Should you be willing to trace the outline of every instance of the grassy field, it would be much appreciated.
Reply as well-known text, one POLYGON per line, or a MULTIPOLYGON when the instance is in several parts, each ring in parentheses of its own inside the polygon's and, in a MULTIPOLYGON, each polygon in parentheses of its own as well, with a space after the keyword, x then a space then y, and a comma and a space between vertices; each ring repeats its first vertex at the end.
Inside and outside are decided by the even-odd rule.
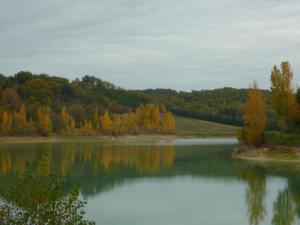
POLYGON ((275 132, 266 132, 266 140, 267 144, 275 145, 290 146, 300 146, 300 133, 291 133, 277 132, 273 131, 275 132))
POLYGON ((179 116, 175 116, 176 126, 176 130, 175 134, 178 135, 190 135, 211 136, 235 136, 237 132, 238 127, 223 124, 211 122, 195 119, 184 117, 179 116))

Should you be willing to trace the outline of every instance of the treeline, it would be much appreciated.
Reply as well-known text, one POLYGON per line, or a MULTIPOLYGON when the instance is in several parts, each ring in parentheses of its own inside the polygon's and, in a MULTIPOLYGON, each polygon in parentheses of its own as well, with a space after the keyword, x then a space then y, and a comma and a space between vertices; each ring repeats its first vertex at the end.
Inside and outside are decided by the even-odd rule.
POLYGON ((0 135, 35 135, 50 136, 53 131, 57 133, 64 134, 97 135, 97 134, 112 135, 151 133, 165 133, 170 134, 175 132, 175 121, 172 113, 166 110, 163 105, 159 106, 154 104, 141 105, 132 112, 120 114, 111 114, 107 111, 102 115, 96 107, 93 116, 89 119, 85 119, 77 122, 67 106, 62 106, 59 114, 55 118, 51 114, 51 108, 44 106, 39 106, 35 114, 30 116, 27 115, 26 107, 23 103, 18 111, 11 112, 4 108, 0 108, 0 113, 1 117, 0 124, 0 135))
MULTIPOLYGON (((159 105, 162 104, 174 114, 211 121, 241 126, 243 123, 243 111, 248 94, 248 89, 223 88, 219 89, 187 92, 168 89, 126 90, 107 82, 101 80, 92 76, 85 76, 80 79, 76 79, 72 81, 60 77, 43 74, 36 75, 29 72, 20 72, 12 76, 8 76, 0 75, 0 105, 11 112, 19 110, 20 106, 24 103, 28 114, 34 115, 41 104, 50 108, 53 117, 57 117, 63 105, 66 105, 76 121, 83 121, 90 118, 94 113, 96 106, 103 115, 106 110, 113 114, 119 114, 128 113, 136 108, 141 104, 147 104, 151 103, 159 105)), ((271 92, 266 90, 263 93, 265 97, 267 105, 268 121, 268 128, 276 128, 275 114, 271 106, 271 92)))
MULTIPOLYGON (((273 67, 270 78, 271 82, 271 93, 272 107, 275 113, 277 122, 282 131, 292 133, 300 132, 300 88, 294 91, 292 82, 293 72, 291 66, 288 62, 282 62, 280 69, 276 66, 273 67)), ((238 136, 240 142, 249 145, 259 146, 265 143, 265 132, 267 124, 267 110, 266 101, 264 95, 258 88, 256 82, 253 82, 249 91, 248 100, 245 109, 244 121, 245 127, 240 132, 238 136)))

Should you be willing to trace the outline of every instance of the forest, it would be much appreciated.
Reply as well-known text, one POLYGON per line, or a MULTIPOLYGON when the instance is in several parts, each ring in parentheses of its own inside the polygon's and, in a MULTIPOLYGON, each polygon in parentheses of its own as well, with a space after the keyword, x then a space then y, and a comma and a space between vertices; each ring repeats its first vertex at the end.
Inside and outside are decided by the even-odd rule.
POLYGON ((81 81, 77 80, 70 82, 66 79, 57 77, 52 77, 45 75, 34 75, 28 72, 22 72, 10 77, 1 76, 1 85, 0 112, 1 116, 0 131, 1 135, 36 135, 49 136, 53 133, 66 134, 94 135, 98 134, 113 135, 147 133, 173 133, 175 129, 175 121, 172 113, 166 110, 165 106, 161 104, 160 105, 140 102, 134 107, 119 104, 111 100, 103 94, 100 90, 107 89, 118 89, 118 87, 95 78, 86 76, 81 81))
MULTIPOLYGON (((0 75, 0 97, 1 135, 28 135, 39 134, 47 136, 53 133, 73 133, 79 132, 86 135, 98 133, 111 134, 130 134, 148 132, 172 133, 175 128, 173 114, 210 121, 241 126, 243 122, 243 115, 249 89, 222 88, 213 90, 205 90, 188 92, 165 89, 127 90, 93 76, 86 75, 80 79, 70 80, 57 76, 50 76, 46 74, 34 74, 30 72, 22 71, 10 76, 0 75)), ((278 129, 274 108, 271 103, 271 91, 262 90, 266 103, 267 125, 268 129, 278 129)), ((297 94, 299 100, 300 92, 299 88, 297 94)))

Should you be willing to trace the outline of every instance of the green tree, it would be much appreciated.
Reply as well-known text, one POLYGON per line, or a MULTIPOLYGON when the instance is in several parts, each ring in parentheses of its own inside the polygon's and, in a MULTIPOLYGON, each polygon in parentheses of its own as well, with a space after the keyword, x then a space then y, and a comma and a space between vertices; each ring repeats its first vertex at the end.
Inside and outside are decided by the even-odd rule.
POLYGON ((87 201, 79 199, 79 193, 77 189, 75 189, 66 195, 63 194, 64 179, 48 170, 49 166, 48 151, 42 152, 36 170, 28 170, 11 184, 7 191, 1 199, 0 212, 0 220, 2 225, 25 225, 29 224, 36 225, 44 224, 77 225, 91 225, 96 223, 83 219, 84 211, 84 206, 87 201))
POLYGON ((293 129, 293 124, 295 116, 297 106, 295 97, 293 93, 292 84, 293 73, 291 67, 291 65, 287 62, 281 62, 281 71, 275 65, 271 73, 271 79, 272 87, 271 85, 272 97, 272 101, 275 112, 279 123, 284 129, 291 130, 293 129))

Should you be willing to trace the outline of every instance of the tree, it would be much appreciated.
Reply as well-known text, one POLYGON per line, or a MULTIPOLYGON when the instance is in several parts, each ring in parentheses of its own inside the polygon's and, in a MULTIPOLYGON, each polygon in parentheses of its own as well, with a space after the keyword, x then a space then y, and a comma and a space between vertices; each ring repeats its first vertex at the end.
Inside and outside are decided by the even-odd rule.
POLYGON ((106 134, 110 134, 112 130, 112 122, 110 117, 107 110, 102 118, 101 123, 102 132, 106 134))
POLYGON ((297 106, 295 97, 293 93, 292 84, 293 73, 291 67, 291 65, 287 62, 281 62, 281 70, 274 66, 271 75, 271 79, 272 87, 271 85, 272 97, 272 101, 273 107, 276 113, 277 119, 279 123, 284 129, 289 130, 293 130, 293 121, 295 117, 296 109, 297 106))
POLYGON ((116 115, 114 116, 113 117, 113 122, 112 120, 113 128, 113 130, 112 128, 114 134, 117 135, 121 133, 122 131, 122 123, 120 115, 116 115))
POLYGON ((82 123, 83 122, 85 118, 86 112, 82 105, 78 104, 74 104, 69 107, 69 110, 72 117, 77 122, 76 127, 80 127, 80 123, 82 123))
POLYGON ((239 136, 239 141, 250 145, 254 145, 257 146, 263 143, 264 143, 264 133, 266 126, 266 119, 267 121, 266 112, 266 106, 264 97, 260 91, 258 89, 256 82, 254 81, 249 91, 249 95, 245 110, 244 121, 244 122, 246 126, 242 131, 242 132, 239 136))
POLYGON ((97 107, 96 106, 94 113, 93 120, 94 126, 96 131, 99 131, 101 126, 100 116, 99 115, 99 111, 97 107))
POLYGON ((22 100, 15 88, 7 88, 3 90, 1 98, 1 102, 0 102, 2 107, 3 107, 7 110, 11 112, 20 110, 19 109, 22 104, 22 100))
POLYGON ((60 113, 60 119, 62 123, 62 130, 64 133, 73 132, 75 128, 75 121, 70 115, 66 106, 63 106, 60 113))
POLYGON ((38 129, 39 133, 43 136, 50 136, 52 131, 52 123, 50 117, 50 112, 49 108, 48 108, 44 106, 40 106, 37 111, 37 117, 38 129))
POLYGON ((175 130, 175 120, 172 113, 168 111, 165 113, 164 128, 165 132, 168 133, 173 133, 175 130))
POLYGON ((64 179, 56 174, 49 172, 47 168, 49 167, 48 152, 41 152, 36 171, 27 169, 23 175, 15 179, 10 185, 8 189, 0 198, 1 202, 0 209, 0 223, 4 225, 18 225, 27 224, 38 225, 42 224, 79 225, 91 225, 96 223, 84 219, 83 216, 85 213, 83 208, 86 203, 86 201, 79 198, 79 193, 77 189, 73 189, 70 193, 64 194, 63 189, 65 183, 64 179))
POLYGON ((27 120, 26 109, 24 104, 21 105, 19 112, 14 112, 13 115, 13 127, 12 127, 14 135, 15 134, 27 134, 29 133, 27 124, 27 120))
POLYGON ((82 134, 85 135, 90 135, 92 131, 92 125, 91 121, 87 120, 84 120, 84 121, 80 128, 82 134))
POLYGON ((73 133, 74 133, 76 126, 76 122, 71 116, 70 123, 70 132, 73 133))
POLYGON ((1 133, 4 135, 9 135, 11 133, 12 127, 12 115, 5 110, 4 109, 2 113, 1 124, 1 133))

